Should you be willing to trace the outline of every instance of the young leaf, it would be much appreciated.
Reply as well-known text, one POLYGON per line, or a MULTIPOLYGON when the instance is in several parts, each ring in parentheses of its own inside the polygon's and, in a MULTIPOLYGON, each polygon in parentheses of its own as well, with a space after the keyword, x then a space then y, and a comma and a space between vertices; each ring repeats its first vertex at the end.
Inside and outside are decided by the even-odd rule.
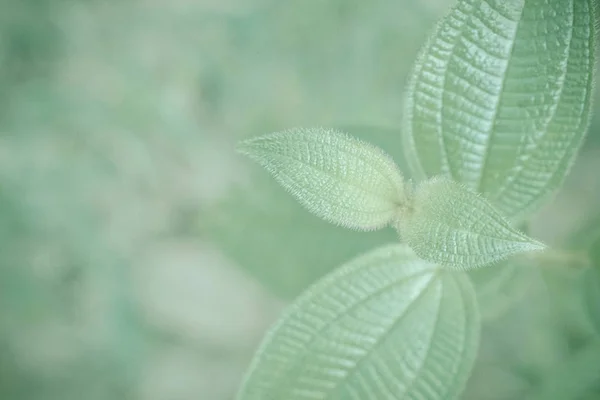
POLYGON ((288 310, 267 336, 252 364, 238 398, 242 400, 384 399, 454 399, 461 393, 472 368, 478 347, 480 324, 474 290, 465 273, 442 270, 418 258, 406 245, 390 245, 366 254, 340 268, 305 292, 288 310))
POLYGON ((253 159, 270 172, 280 184, 298 199, 300 203, 313 213, 330 222, 353 229, 372 230, 380 228, 391 222, 399 205, 404 202, 403 178, 396 165, 390 157, 378 148, 334 130, 318 129, 295 129, 246 140, 240 146, 240 151, 253 159))
POLYGON ((345 132, 351 136, 365 141, 386 151, 391 156, 402 173, 405 180, 413 179, 410 175, 410 169, 404 152, 401 131, 401 126, 384 126, 364 124, 341 124, 336 126, 336 129, 345 132))
POLYGON ((513 228, 510 224, 486 199, 457 183, 444 178, 434 178, 420 184, 415 191, 412 207, 398 216, 398 228, 401 236, 419 256, 426 260, 461 269, 480 267, 501 260, 518 253, 543 249, 545 246, 513 228))
POLYGON ((505 215, 516 221, 536 210, 547 195, 559 187, 570 167, 582 142, 589 122, 595 61, 595 33, 596 7, 593 0, 459 0, 458 4, 440 23, 418 58, 407 93, 404 136, 407 156, 416 173, 424 177, 442 175, 463 183, 474 191, 482 193, 505 215))
MULTIPOLYGON (((287 301, 294 299, 311 284, 345 261, 376 247, 383 243, 388 243, 398 239, 393 230, 384 229, 365 235, 361 232, 337 227, 315 216, 307 214, 306 209, 257 164, 248 160, 243 160, 244 179, 232 186, 224 197, 216 203, 201 207, 194 228, 201 240, 206 240, 217 246, 228 257, 272 294, 287 301), (252 227, 252 234, 248 235, 248 227, 252 227)), ((388 150, 403 172, 408 169, 403 159, 402 141, 398 129, 363 125, 338 125, 338 129, 362 140, 388 150)))

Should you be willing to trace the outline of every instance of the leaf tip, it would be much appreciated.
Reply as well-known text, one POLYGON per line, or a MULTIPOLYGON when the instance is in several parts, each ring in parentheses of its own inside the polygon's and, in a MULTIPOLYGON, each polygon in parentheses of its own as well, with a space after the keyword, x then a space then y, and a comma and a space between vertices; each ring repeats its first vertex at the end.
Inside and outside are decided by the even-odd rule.
POLYGON ((549 246, 542 242, 530 238, 529 242, 527 244, 524 249, 529 252, 539 252, 547 250, 549 246))
POLYGON ((261 136, 253 137, 239 141, 235 147, 235 152, 246 157, 255 162, 265 167, 268 162, 265 158, 268 154, 274 150, 274 145, 272 135, 267 135, 265 136, 261 136))
POLYGON ((256 138, 251 138, 249 139, 245 139, 238 142, 235 147, 235 151, 236 153, 251 157, 253 154, 253 150, 256 146, 256 138))

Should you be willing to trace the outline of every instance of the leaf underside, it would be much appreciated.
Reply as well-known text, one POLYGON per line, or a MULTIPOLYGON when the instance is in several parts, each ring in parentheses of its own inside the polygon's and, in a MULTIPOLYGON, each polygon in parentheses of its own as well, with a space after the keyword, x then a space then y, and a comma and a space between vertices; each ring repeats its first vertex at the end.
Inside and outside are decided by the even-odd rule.
POLYGON ((394 217, 398 205, 404 201, 403 178, 393 160, 379 148, 334 130, 315 128, 313 129, 295 129, 250 139, 241 144, 240 151, 246 154, 261 165, 274 176, 276 180, 310 211, 328 221, 345 227, 361 230, 372 230, 380 228, 390 223, 394 217))
POLYGON ((592 0, 461 0, 440 23, 423 50, 414 68, 406 102, 404 136, 406 153, 415 174, 422 178, 442 175, 453 179, 484 195, 505 215, 514 220, 522 219, 537 209, 546 197, 561 185, 579 149, 589 122, 595 60, 595 25, 596 7, 592 0))
POLYGON ((238 399, 253 400, 410 399, 452 399, 460 394, 470 373, 478 347, 480 324, 473 286, 464 273, 442 270, 418 258, 407 246, 397 244, 381 248, 366 254, 345 265, 305 292, 288 310, 267 336, 252 364, 238 399))

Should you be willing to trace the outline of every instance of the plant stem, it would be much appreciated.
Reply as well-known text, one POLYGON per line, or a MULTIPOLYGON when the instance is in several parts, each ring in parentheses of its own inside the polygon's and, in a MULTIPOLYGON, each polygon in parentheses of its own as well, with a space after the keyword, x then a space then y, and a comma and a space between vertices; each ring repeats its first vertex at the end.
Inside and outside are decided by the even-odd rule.
POLYGON ((586 252, 580 251, 572 251, 560 249, 548 249, 543 251, 529 253, 523 256, 535 262, 540 265, 555 267, 581 269, 591 267, 592 262, 586 252))

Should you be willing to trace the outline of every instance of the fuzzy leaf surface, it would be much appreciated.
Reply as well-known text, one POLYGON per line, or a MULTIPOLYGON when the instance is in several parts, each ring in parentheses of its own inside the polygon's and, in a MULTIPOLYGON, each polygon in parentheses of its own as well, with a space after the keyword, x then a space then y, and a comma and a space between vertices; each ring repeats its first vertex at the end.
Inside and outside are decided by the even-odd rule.
POLYGON ((310 211, 327 221, 349 228, 361 230, 372 230, 380 228, 390 223, 394 217, 398 205, 404 201, 403 178, 394 161, 379 148, 335 130, 316 128, 289 130, 247 140, 240 145, 240 151, 255 160, 274 176, 276 180, 310 211))
POLYGON ((445 270, 419 259, 408 246, 397 244, 377 249, 346 264, 306 291, 288 310, 267 336, 252 364, 239 396, 238 400, 265 400, 286 399, 290 400, 395 399, 454 399, 461 393, 470 374, 478 348, 480 324, 474 289, 465 273, 445 270))
POLYGON ((537 210, 546 197, 561 185, 581 145, 590 117, 595 61, 595 22, 597 11, 593 0, 459 0, 457 4, 439 24, 417 60, 407 94, 404 135, 406 154, 415 173, 423 178, 442 175, 462 183, 477 192, 483 193, 503 214, 513 220, 521 220, 537 210))
MULTIPOLYGON (((294 299, 309 286, 344 262, 385 243, 398 239, 393 230, 384 229, 366 234, 360 231, 342 229, 306 212, 305 208, 293 197, 259 165, 248 159, 242 160, 246 178, 233 187, 223 199, 213 206, 202 207, 198 222, 200 238, 215 244, 232 260, 258 281, 275 296, 290 301, 294 299), (248 234, 248 227, 252 227, 252 234, 248 234)), ((403 172, 408 170, 403 154, 401 137, 398 128, 390 128, 368 125, 339 125, 338 129, 362 140, 388 150, 403 172)))
POLYGON ((545 245, 530 238, 513 227, 485 198, 462 185, 444 178, 434 178, 420 184, 415 191, 412 208, 398 216, 398 229, 403 240, 410 245, 419 256, 426 260, 459 269, 467 269, 485 266, 519 253, 544 249, 545 245))

